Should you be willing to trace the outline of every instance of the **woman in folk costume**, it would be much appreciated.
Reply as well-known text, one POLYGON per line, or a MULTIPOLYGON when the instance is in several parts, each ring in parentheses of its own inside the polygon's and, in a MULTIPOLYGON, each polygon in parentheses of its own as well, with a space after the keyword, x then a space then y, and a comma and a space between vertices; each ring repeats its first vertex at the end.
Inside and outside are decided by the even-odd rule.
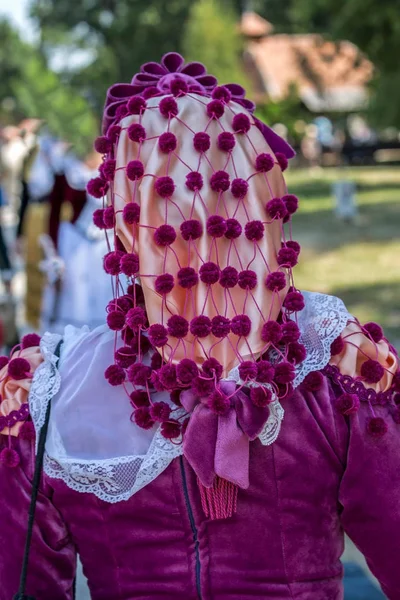
POLYGON ((219 86, 199 62, 187 64, 174 52, 158 63, 145 64, 130 84, 118 84, 109 89, 104 116, 104 135, 95 142, 104 159, 99 176, 88 184, 90 195, 108 198, 93 217, 111 244, 103 266, 114 279, 114 298, 107 306, 107 325, 94 330, 66 328, 63 335, 26 336, 2 369, 2 416, 0 562, 1 600, 8 600, 17 589, 23 555, 29 497, 32 493, 26 559, 31 541, 30 562, 25 561, 17 598, 71 599, 78 550, 93 600, 163 599, 342 599, 342 555, 345 530, 360 548, 389 598, 400 599, 400 576, 397 564, 400 553, 400 376, 396 354, 377 324, 360 325, 338 298, 297 291, 291 274, 301 248, 291 237, 291 220, 299 201, 287 192, 282 174, 293 150, 251 115, 254 108, 238 85, 219 86), (45 446, 44 465, 32 524, 41 453, 45 446), (32 486, 35 437, 37 450, 35 478, 32 486))
POLYGON ((50 199, 49 234, 41 239, 46 258, 42 265, 48 276, 48 283, 43 296, 41 330, 62 333, 67 323, 79 327, 86 325, 93 328, 105 323, 105 306, 112 297, 112 288, 110 278, 104 271, 101 260, 108 248, 104 233, 93 224, 93 214, 103 204, 85 190, 87 184, 99 165, 99 155, 92 153, 82 162, 68 155, 64 156, 63 174, 56 177, 53 192, 50 199), (72 208, 71 219, 61 221, 62 209, 67 204, 72 208))

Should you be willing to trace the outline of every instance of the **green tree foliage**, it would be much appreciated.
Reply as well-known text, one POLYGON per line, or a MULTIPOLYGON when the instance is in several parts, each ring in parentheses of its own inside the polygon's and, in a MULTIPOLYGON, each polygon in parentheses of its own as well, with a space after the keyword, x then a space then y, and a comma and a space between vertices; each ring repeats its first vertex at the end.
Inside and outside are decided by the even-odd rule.
POLYGON ((77 152, 81 154, 87 151, 90 147, 98 129, 98 123, 86 100, 74 90, 61 82, 59 77, 47 67, 42 57, 36 48, 21 41, 18 35, 7 22, 0 22, 0 34, 2 41, 0 48, 0 103, 3 108, 1 116, 3 122, 16 122, 21 118, 34 117, 43 119, 51 132, 71 142, 75 147, 77 152), (3 110, 11 101, 10 110, 3 110))
POLYGON ((205 64, 209 72, 215 75, 221 83, 237 82, 246 85, 246 79, 241 67, 242 40, 238 28, 238 16, 231 8, 230 4, 224 3, 220 0, 198 0, 192 7, 183 38, 183 49, 185 57, 189 60, 196 60, 205 64))

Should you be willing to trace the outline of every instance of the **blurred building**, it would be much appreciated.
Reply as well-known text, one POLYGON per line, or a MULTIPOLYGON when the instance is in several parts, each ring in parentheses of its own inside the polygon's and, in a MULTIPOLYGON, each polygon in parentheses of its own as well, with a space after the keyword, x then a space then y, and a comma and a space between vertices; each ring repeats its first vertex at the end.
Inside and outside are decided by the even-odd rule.
POLYGON ((374 66, 359 50, 355 45, 347 41, 332 42, 324 40, 321 36, 313 34, 275 34, 273 25, 252 11, 245 11, 242 16, 240 28, 243 35, 246 39, 244 59, 247 72, 252 80, 257 102, 261 103, 267 100, 280 101, 288 95, 291 86, 295 86, 300 99, 309 111, 314 113, 351 112, 365 108, 368 102, 368 92, 367 87, 373 75, 374 66))

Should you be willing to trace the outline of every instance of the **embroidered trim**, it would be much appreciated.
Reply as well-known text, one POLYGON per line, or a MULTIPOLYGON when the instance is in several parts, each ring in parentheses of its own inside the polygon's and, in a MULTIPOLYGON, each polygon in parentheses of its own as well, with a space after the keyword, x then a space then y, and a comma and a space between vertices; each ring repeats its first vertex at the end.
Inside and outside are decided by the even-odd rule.
POLYGON ((345 392, 352 394, 357 394, 360 400, 368 403, 372 405, 379 405, 383 406, 388 404, 392 404, 396 392, 393 387, 384 392, 377 392, 373 389, 365 387, 362 381, 356 379, 348 375, 341 374, 339 368, 333 365, 328 365, 321 371, 345 392))
POLYGON ((0 432, 7 427, 12 428, 16 423, 25 421, 29 416, 29 406, 27 402, 21 406, 19 410, 15 410, 10 412, 7 416, 1 416, 0 419, 0 432))

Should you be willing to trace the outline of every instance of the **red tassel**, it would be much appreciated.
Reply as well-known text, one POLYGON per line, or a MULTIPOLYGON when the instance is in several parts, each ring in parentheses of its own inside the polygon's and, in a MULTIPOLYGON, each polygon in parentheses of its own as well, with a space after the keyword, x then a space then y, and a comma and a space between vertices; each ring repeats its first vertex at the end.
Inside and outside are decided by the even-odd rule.
POLYGON ((236 513, 237 509, 238 486, 224 479, 217 477, 215 477, 213 485, 211 488, 207 488, 198 479, 198 483, 203 510, 206 516, 213 520, 230 518, 236 513))

